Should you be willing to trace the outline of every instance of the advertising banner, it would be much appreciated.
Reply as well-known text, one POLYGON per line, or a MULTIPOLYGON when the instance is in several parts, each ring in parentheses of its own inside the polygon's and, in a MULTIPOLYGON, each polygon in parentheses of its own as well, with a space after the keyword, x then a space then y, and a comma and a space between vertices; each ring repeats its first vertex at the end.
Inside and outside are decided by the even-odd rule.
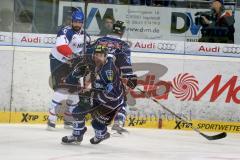
MULTIPOLYGON (((188 56, 175 56, 163 54, 159 54, 139 52, 134 52, 132 56, 133 69, 138 76, 138 87, 167 107, 175 112, 179 116, 193 122, 193 125, 197 125, 200 123, 202 128, 213 130, 219 129, 219 126, 213 125, 209 122, 213 121, 220 125, 220 122, 239 122, 240 107, 239 109, 240 99, 239 60, 235 58, 228 58, 227 60, 223 57, 209 57, 209 59, 200 56, 196 57, 188 56), (210 126, 206 125, 204 126, 201 124, 209 124, 210 126)), ((44 52, 40 51, 26 52, 22 50, 16 50, 14 64, 13 80, 11 106, 10 110, 3 107, 1 109, 3 115, 1 121, 7 120, 11 122, 24 123, 45 123, 47 115, 44 113, 40 115, 39 113, 46 112, 52 97, 52 91, 48 83, 49 75, 49 51, 44 52)), ((127 109, 128 115, 128 120, 126 125, 130 127, 136 127, 173 128, 176 123, 176 118, 166 111, 162 109, 159 105, 152 101, 144 94, 136 90, 127 90, 128 105, 127 109)), ((239 131, 238 127, 232 128, 228 128, 228 126, 222 126, 231 131, 239 131)), ((184 124, 180 124, 180 130, 185 128, 184 124)), ((9 88, 8 84, 3 84, 3 88, 9 88)))
MULTIPOLYGON (((240 103, 240 96, 239 89, 240 91, 239 71, 239 62, 234 62, 217 61, 213 60, 189 59, 186 61, 182 59, 168 58, 159 55, 150 57, 150 56, 143 57, 139 52, 137 57, 133 57, 134 69, 138 75, 139 79, 138 82, 138 86, 151 96, 157 99, 162 103, 183 116, 188 119, 196 119, 222 121, 239 121, 240 108, 238 107, 240 103)), ((130 90, 128 97, 128 104, 135 109, 137 108, 140 113, 143 109, 144 110, 143 114, 163 116, 166 112, 160 109, 162 108, 149 99, 143 94, 136 90, 130 90)))
POLYGON ((43 47, 53 47, 56 42, 56 35, 52 34, 42 34, 26 33, 14 33, 13 36, 13 45, 20 46, 26 46, 43 47))
POLYGON ((184 42, 182 41, 169 41, 157 40, 139 39, 130 39, 126 41, 129 43, 129 44, 131 48, 131 51, 136 52, 153 53, 171 54, 184 54, 184 42))
MULTIPOLYGON (((213 43, 188 42, 180 41, 155 40, 145 39, 128 39, 124 38, 123 40, 127 42, 130 47, 132 52, 154 53, 161 54, 168 54, 191 55, 209 56, 224 57, 233 57, 240 58, 240 45, 233 44, 213 43)), ((45 47, 49 48, 54 47, 56 40, 56 34, 41 34, 19 33, 15 33, 11 36, 11 32, 0 32, 0 45, 13 45, 17 46, 38 47, 45 47)), ((96 40, 100 36, 91 36, 92 41, 96 40)))
POLYGON ((185 48, 184 50, 186 55, 196 55, 211 56, 234 57, 240 57, 240 45, 231 44, 215 43, 208 43, 190 42, 186 42, 185 44, 185 48))
MULTIPOLYGON (((39 47, 54 47, 54 45, 56 41, 56 35, 54 34, 40 34, 20 33, 15 33, 11 36, 11 32, 0 32, 0 45, 14 45, 18 46, 39 47)), ((137 52, 147 52, 152 53, 150 52, 159 53, 163 53, 169 54, 167 53, 176 54, 184 54, 184 42, 176 41, 168 41, 158 40, 138 39, 128 39, 124 38, 123 40, 125 40, 129 45, 132 51, 137 52)), ((98 38, 100 37, 98 36, 91 36, 91 40, 94 41, 98 38)))
MULTIPOLYGON (((197 119, 221 121, 239 121, 240 107, 239 109, 240 99, 239 60, 234 58, 219 61, 219 57, 216 61, 214 57, 207 59, 200 56, 186 59, 186 57, 175 57, 168 55, 137 52, 132 55, 132 62, 135 72, 138 76, 138 87, 170 108, 182 116, 188 119, 197 119)), ((46 111, 51 100, 51 95, 52 91, 48 83, 49 77, 49 59, 48 61, 49 52, 44 53, 40 52, 35 52, 31 53, 22 51, 18 51, 15 55, 16 60, 14 66, 14 79, 12 109, 24 111, 24 107, 28 111, 46 111)), ((159 106, 137 90, 127 90, 128 103, 129 107, 129 114, 137 116, 164 117, 173 118, 164 111, 159 106)))
MULTIPOLYGON (((210 11, 210 8, 205 9, 187 8, 181 8, 161 7, 157 7, 126 5, 118 5, 98 4, 90 3, 88 6, 87 29, 89 34, 94 35, 99 35, 104 27, 103 26, 103 21, 105 17, 110 16, 114 17, 115 20, 120 20, 126 23, 126 31, 123 37, 130 39, 152 39, 169 40, 184 41, 193 42, 197 42, 201 35, 201 30, 202 26, 198 23, 197 23, 195 14, 198 12, 210 11)), ((84 9, 84 3, 60 1, 59 5, 58 20, 58 26, 64 24, 65 16, 69 14, 69 11, 71 11, 72 7, 76 7, 83 11, 84 9)), ((225 7, 234 9, 234 4, 225 7)), ((240 22, 236 21, 235 26, 238 27, 240 22)), ((239 33, 238 29, 235 35, 236 37, 239 33)), ((240 43, 238 40, 234 43, 240 43)))
MULTIPOLYGON (((49 114, 47 113, 49 112, 1 112, 0 110, 0 123, 9 123, 28 124, 47 124, 49 114)), ((152 119, 148 117, 144 117, 130 116, 126 118, 126 127, 143 128, 160 128, 161 126, 159 123, 158 119, 152 119)), ((60 114, 57 116, 57 120, 56 123, 59 124, 63 123, 63 116, 64 115, 60 114)), ((86 125, 91 125, 91 119, 90 115, 87 115, 86 120, 86 125)))
POLYGON ((183 130, 192 130, 191 127, 192 126, 202 131, 220 132, 238 133, 240 133, 240 122, 230 122, 212 121, 194 120, 190 121, 190 125, 186 123, 175 120, 163 120, 162 123, 162 129, 166 129, 183 130))
POLYGON ((13 39, 12 36, 13 38, 12 34, 14 33, 10 32, 0 32, 0 44, 3 45, 12 45, 13 43, 13 39))

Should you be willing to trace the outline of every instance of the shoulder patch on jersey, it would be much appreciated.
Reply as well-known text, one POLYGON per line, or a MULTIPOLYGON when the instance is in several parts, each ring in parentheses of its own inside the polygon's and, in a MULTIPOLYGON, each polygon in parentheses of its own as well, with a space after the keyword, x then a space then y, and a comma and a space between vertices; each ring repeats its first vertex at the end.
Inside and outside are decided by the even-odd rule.
POLYGON ((62 30, 62 31, 65 35, 67 33, 69 28, 68 27, 64 27, 62 30))
POLYGON ((66 27, 62 28, 62 32, 65 34, 67 34, 68 31, 72 29, 71 28, 70 26, 64 26, 66 27))
POLYGON ((127 60, 126 58, 127 63, 131 64, 131 57, 129 56, 127 56, 127 60))
POLYGON ((107 79, 110 81, 114 80, 113 79, 114 74, 112 70, 107 70, 106 72, 105 70, 107 77, 107 79))

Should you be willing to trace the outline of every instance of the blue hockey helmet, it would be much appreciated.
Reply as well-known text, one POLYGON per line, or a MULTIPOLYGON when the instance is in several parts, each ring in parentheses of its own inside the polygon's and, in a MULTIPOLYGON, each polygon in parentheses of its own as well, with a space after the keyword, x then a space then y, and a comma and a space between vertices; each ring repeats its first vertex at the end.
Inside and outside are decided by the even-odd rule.
POLYGON ((78 10, 77 10, 73 12, 72 15, 72 21, 78 21, 82 23, 83 23, 84 19, 84 15, 82 11, 78 10))

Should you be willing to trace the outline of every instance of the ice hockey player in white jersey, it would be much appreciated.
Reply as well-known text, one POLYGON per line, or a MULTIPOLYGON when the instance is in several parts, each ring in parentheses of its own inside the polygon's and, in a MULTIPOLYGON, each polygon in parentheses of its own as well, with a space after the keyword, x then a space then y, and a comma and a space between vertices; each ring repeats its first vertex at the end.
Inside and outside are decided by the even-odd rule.
MULTIPOLYGON (((59 107, 63 105, 63 102, 66 102, 67 108, 72 108, 76 106, 79 101, 79 98, 76 92, 77 86, 79 86, 79 78, 74 77, 73 78, 71 74, 74 66, 71 66, 71 62, 77 57, 78 57, 82 54, 84 45, 84 34, 83 29, 84 15, 81 11, 77 10, 72 13, 72 22, 71 26, 67 26, 63 28, 58 32, 55 46, 52 48, 50 56, 50 65, 52 82, 52 86, 54 93, 49 110, 49 116, 47 125, 49 130, 55 128, 57 119, 57 111, 59 107)), ((86 41, 88 42, 90 41, 90 37, 86 36, 86 41)))
MULTIPOLYGON (((137 83, 137 77, 133 72, 131 61, 131 53, 129 45, 121 39, 124 33, 125 29, 124 22, 120 21, 116 21, 113 25, 113 27, 112 34, 108 35, 107 35, 96 40, 95 45, 102 45, 107 47, 109 51, 108 55, 114 57, 116 66, 120 71, 121 77, 126 80, 127 80, 127 86, 125 87, 131 87, 129 88, 134 89, 136 87, 137 83)), ((115 118, 114 123, 112 130, 116 131, 120 134, 124 132, 127 132, 127 130, 123 128, 126 118, 126 108, 127 104, 126 102, 127 100, 125 96, 125 105, 120 109, 115 118)))

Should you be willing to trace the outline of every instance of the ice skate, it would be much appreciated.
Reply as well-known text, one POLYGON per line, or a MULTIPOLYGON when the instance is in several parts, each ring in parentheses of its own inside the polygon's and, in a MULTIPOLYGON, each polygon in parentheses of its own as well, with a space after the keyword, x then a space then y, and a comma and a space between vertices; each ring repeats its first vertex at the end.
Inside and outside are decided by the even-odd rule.
POLYGON ((73 128, 72 124, 73 126, 72 122, 68 121, 64 121, 64 129, 72 129, 73 128))
POLYGON ((62 137, 62 144, 72 144, 77 145, 81 144, 82 140, 83 140, 83 136, 87 129, 87 127, 85 127, 84 130, 83 129, 81 135, 77 136, 73 135, 67 136, 62 137))
POLYGON ((53 122, 49 120, 48 120, 47 124, 47 128, 46 129, 50 131, 52 131, 56 130, 56 126, 55 122, 53 122))
POLYGON ((110 133, 108 132, 106 132, 105 135, 101 136, 103 137, 98 137, 94 136, 94 137, 90 139, 90 143, 93 144, 98 144, 104 140, 108 139, 109 137, 110 139, 110 133))
POLYGON ((62 144, 74 144, 78 145, 81 144, 82 140, 83 140, 83 136, 75 136, 71 135, 69 136, 64 136, 62 139, 62 144))
POLYGON ((111 127, 112 131, 112 134, 117 134, 122 135, 124 133, 129 133, 128 130, 125 129, 118 124, 113 124, 112 129, 111 127))

